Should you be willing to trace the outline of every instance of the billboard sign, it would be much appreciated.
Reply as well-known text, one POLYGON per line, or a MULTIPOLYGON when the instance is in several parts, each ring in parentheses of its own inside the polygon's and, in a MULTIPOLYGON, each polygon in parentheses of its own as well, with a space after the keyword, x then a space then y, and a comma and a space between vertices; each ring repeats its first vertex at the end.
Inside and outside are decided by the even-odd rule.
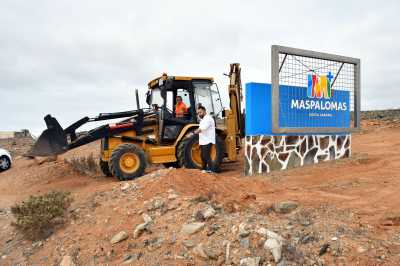
POLYGON ((356 130, 360 127, 360 59, 331 54, 274 45, 272 49, 271 72, 272 94, 271 98, 272 112, 272 133, 278 134, 299 133, 341 133, 356 130))
POLYGON ((331 85, 333 76, 330 71, 328 74, 319 76, 310 72, 308 76, 308 86, 304 87, 281 85, 279 87, 279 127, 302 128, 306 127, 313 128, 324 128, 328 127, 339 128, 348 128, 350 125, 350 95, 349 91, 343 90, 334 90, 331 85))

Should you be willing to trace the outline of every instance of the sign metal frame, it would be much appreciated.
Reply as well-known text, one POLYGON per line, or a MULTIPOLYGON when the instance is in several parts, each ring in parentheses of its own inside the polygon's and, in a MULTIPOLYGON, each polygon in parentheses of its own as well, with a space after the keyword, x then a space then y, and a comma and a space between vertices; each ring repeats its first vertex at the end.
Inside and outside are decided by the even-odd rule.
POLYGON ((360 128, 360 112, 361 108, 360 93, 360 68, 360 59, 349 57, 332 54, 294 48, 276 45, 272 45, 271 50, 271 72, 272 94, 272 132, 276 134, 295 133, 341 133, 358 131, 360 128), (279 109, 280 105, 279 88, 279 74, 287 55, 291 55, 340 62, 354 65, 354 90, 353 94, 354 100, 353 125, 348 128, 332 127, 298 127, 294 128, 290 127, 280 127, 279 122, 279 109), (279 64, 279 54, 285 54, 281 67, 279 64))

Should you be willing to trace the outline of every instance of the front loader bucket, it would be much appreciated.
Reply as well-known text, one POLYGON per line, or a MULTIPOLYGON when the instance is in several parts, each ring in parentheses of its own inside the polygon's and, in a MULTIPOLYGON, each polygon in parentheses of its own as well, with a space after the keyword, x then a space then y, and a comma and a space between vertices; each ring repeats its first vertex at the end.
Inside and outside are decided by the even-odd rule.
POLYGON ((36 142, 33 147, 26 155, 30 157, 41 156, 52 156, 64 153, 68 150, 68 144, 66 135, 64 131, 58 122, 54 117, 47 115, 44 119, 46 123, 47 127, 40 136, 36 142))

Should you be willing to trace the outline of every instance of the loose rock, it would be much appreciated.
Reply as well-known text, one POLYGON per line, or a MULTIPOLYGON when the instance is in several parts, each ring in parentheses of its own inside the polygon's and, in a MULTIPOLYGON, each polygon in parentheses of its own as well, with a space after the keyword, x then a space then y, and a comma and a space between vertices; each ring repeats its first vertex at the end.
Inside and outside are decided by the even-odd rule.
POLYGON ((269 230, 265 229, 267 228, 259 227, 261 228, 258 228, 256 232, 260 235, 266 237, 269 230))
POLYGON ((191 235, 196 233, 202 229, 205 225, 206 224, 201 222, 197 222, 195 223, 185 224, 182 226, 181 233, 185 235, 191 235))
POLYGON ((267 237, 270 238, 278 240, 278 243, 279 241, 282 245, 283 239, 281 236, 274 232, 273 231, 267 230, 267 237))
POLYGON ((206 220, 215 216, 216 212, 215 209, 210 206, 210 207, 207 208, 201 211, 204 218, 206 220))
POLYGON ((141 235, 143 231, 148 230, 149 230, 149 226, 152 222, 153 221, 151 217, 147 214, 144 213, 143 215, 142 213, 142 217, 144 221, 144 223, 137 225, 134 231, 133 237, 136 238, 137 238, 141 235))
POLYGON ((122 183, 121 190, 123 192, 125 192, 129 190, 130 186, 131 185, 127 182, 123 184, 122 183))
POLYGON ((200 243, 193 248, 193 253, 198 256, 204 259, 208 259, 217 260, 221 253, 217 250, 211 247, 208 247, 201 243, 200 243))
POLYGON ((168 199, 172 200, 178 198, 178 195, 174 193, 173 194, 169 194, 168 197, 168 199))
POLYGON ((223 244, 226 248, 225 249, 225 264, 229 264, 230 250, 230 245, 231 245, 230 241, 226 240, 225 241, 224 239, 223 244))
POLYGON ((285 202, 281 202, 274 204, 273 208, 275 212, 285 214, 289 213, 296 209, 298 207, 298 203, 291 201, 283 201, 285 202))
POLYGON ((72 257, 67 255, 65 256, 64 256, 60 264, 60 266, 74 266, 76 265, 73 261, 72 257))
POLYGON ((277 264, 281 259, 282 249, 282 243, 281 243, 276 239, 272 238, 268 238, 264 245, 264 248, 270 250, 274 258, 274 260, 277 264))
POLYGON ((274 232, 269 230, 266 230, 266 235, 268 238, 264 245, 264 248, 270 250, 274 258, 274 260, 277 264, 281 259, 282 255, 282 251, 283 239, 281 236, 274 232))
POLYGON ((319 256, 320 256, 324 255, 327 251, 330 245, 329 243, 326 243, 322 245, 319 252, 319 256))
POLYGON ((250 231, 248 230, 249 226, 249 225, 245 223, 241 223, 240 225, 239 223, 239 237, 246 237, 250 235, 250 231))
POLYGON ((142 214, 142 219, 143 217, 144 222, 148 224, 152 222, 152 218, 147 214, 143 213, 145 214, 142 214))
POLYGON ((138 259, 138 255, 136 254, 129 254, 125 256, 123 260, 123 265, 129 265, 133 263, 138 259))
POLYGON ((277 262, 277 266, 288 266, 287 262, 283 259, 278 263, 277 262))
POLYGON ((217 260, 219 256, 222 253, 220 252, 216 249, 212 247, 206 247, 208 246, 204 247, 204 251, 208 257, 209 258, 213 260, 217 260))
POLYGON ((249 247, 249 242, 250 244, 249 240, 249 237, 243 237, 245 238, 240 238, 240 246, 245 249, 248 249, 249 247))
POLYGON ((194 247, 195 245, 194 241, 190 240, 185 240, 183 241, 182 242, 182 243, 185 247, 190 248, 194 247))
POLYGON ((115 244, 127 239, 128 238, 128 234, 124 231, 122 231, 120 232, 113 237, 110 242, 111 244, 115 244))
POLYGON ((148 223, 144 222, 146 223, 144 223, 137 225, 134 231, 133 237, 136 238, 138 238, 142 233, 142 232, 146 230, 148 223))
POLYGON ((307 235, 306 235, 299 241, 303 244, 307 244, 313 241, 315 241, 315 237, 313 235, 309 234, 307 235))
POLYGON ((279 235, 276 233, 265 228, 259 228, 256 232, 264 237, 271 238, 278 240, 279 242, 283 242, 283 238, 279 235))
POLYGON ((220 225, 216 224, 212 224, 208 229, 207 236, 210 236, 217 232, 220 228, 220 225))
POLYGON ((152 199, 149 206, 148 205, 147 210, 152 211, 159 209, 163 207, 164 207, 165 203, 163 199, 159 197, 156 197, 152 199))
POLYGON ((357 248, 357 252, 359 253, 363 253, 367 251, 368 249, 364 247, 360 246, 357 248))
POLYGON ((247 257, 249 258, 244 258, 240 260, 240 266, 259 266, 261 258, 259 257, 247 257))
POLYGON ((197 245, 196 245, 193 250, 193 253, 198 256, 202 258, 207 259, 208 257, 208 256, 205 252, 203 246, 203 244, 201 243, 197 245))

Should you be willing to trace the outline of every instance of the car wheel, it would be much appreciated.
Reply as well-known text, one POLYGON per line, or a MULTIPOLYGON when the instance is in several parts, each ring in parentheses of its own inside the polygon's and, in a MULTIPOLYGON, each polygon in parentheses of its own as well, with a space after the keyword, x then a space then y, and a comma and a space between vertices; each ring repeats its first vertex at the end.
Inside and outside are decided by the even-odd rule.
POLYGON ((11 167, 11 163, 10 159, 6 156, 2 156, 1 158, 0 156, 0 170, 3 171, 7 170, 11 167))

